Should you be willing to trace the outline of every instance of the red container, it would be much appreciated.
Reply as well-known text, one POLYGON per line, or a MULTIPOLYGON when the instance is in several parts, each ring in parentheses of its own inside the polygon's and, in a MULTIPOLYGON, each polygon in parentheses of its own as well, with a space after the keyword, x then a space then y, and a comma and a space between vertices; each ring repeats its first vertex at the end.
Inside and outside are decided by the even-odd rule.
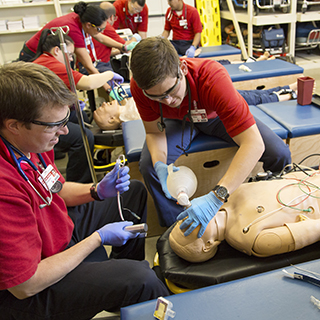
POLYGON ((298 91, 297 96, 297 100, 298 104, 303 105, 307 105, 311 104, 313 92, 313 88, 315 79, 311 77, 306 77, 308 76, 304 77, 301 77, 297 79, 298 91))

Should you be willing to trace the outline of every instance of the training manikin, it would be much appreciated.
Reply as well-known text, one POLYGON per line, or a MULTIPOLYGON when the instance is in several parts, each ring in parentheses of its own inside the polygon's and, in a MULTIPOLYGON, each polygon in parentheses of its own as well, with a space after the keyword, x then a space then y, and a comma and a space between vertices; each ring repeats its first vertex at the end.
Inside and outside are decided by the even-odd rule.
POLYGON ((249 255, 264 257, 297 250, 320 240, 320 215, 319 211, 320 193, 320 171, 308 171, 312 176, 308 176, 302 172, 296 172, 285 175, 282 179, 255 182, 242 184, 230 197, 228 202, 224 204, 208 225, 202 238, 197 238, 199 226, 187 237, 182 233, 186 230, 180 230, 181 220, 176 224, 169 236, 170 245, 177 255, 188 261, 195 262, 205 261, 214 256, 221 241, 225 240, 234 248, 249 255), (280 200, 276 200, 279 194, 280 200), (299 182, 302 178, 303 182, 299 182), (284 204, 292 207, 287 207, 284 204))

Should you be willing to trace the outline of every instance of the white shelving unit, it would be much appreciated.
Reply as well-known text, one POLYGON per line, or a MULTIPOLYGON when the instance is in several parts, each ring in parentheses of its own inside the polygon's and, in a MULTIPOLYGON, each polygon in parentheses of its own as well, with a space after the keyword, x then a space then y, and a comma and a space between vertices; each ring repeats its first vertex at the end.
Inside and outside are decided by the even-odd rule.
POLYGON ((320 12, 316 11, 308 11, 305 13, 297 12, 297 0, 291 0, 290 6, 288 9, 288 13, 276 12, 264 12, 264 10, 260 10, 258 15, 254 15, 253 10, 253 0, 248 0, 247 5, 247 12, 235 12, 235 18, 230 11, 225 10, 221 10, 220 14, 221 18, 229 20, 234 21, 234 17, 238 22, 246 23, 248 26, 248 46, 247 48, 249 56, 252 55, 253 47, 253 41, 252 36, 253 26, 275 25, 280 24, 288 24, 288 34, 287 41, 289 49, 289 53, 292 58, 295 54, 295 44, 296 26, 296 22, 301 22, 316 21, 320 20, 320 12))
MULTIPOLYGON (((24 17, 29 16, 39 16, 40 26, 41 27, 51 20, 62 15, 69 13, 73 7, 80 0, 50 0, 50 1, 23 3, 8 5, 0 4, 0 20, 9 20, 11 21, 20 20, 24 17)), ((28 40, 28 39, 41 28, 35 29, 24 29, 0 31, 0 64, 17 59, 24 42, 28 40)), ((164 28, 165 18, 165 14, 168 7, 168 3, 167 0, 146 0, 149 10, 149 15, 148 36, 156 36, 161 34, 164 28)), ((191 5, 194 5, 194 0, 185 0, 184 2, 191 5)), ((102 1, 92 0, 85 0, 85 2, 95 3, 99 3, 102 1)))

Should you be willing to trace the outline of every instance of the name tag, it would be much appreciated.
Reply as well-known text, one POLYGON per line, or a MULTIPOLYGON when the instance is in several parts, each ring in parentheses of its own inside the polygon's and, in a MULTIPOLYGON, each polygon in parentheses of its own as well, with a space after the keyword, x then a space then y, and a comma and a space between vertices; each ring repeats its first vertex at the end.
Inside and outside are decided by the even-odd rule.
POLYGON ((134 22, 137 23, 141 23, 142 21, 142 17, 139 15, 134 17, 134 22))
POLYGON ((208 119, 206 114, 206 110, 204 109, 199 109, 195 110, 191 110, 191 116, 194 123, 204 122, 208 122, 208 119))
POLYGON ((179 25, 182 26, 187 26, 187 20, 185 19, 181 19, 183 20, 179 20, 179 25))
POLYGON ((51 190, 53 186, 58 180, 60 176, 50 163, 45 170, 41 173, 41 176, 39 176, 39 180, 42 184, 44 187, 44 188, 48 190, 48 188, 51 190))

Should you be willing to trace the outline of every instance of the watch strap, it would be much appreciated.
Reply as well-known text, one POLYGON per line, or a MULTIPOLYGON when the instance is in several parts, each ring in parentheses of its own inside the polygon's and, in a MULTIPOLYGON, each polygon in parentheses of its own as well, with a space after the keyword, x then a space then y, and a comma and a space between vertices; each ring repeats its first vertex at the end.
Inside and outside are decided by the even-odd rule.
POLYGON ((94 200, 101 201, 103 201, 103 199, 100 199, 96 190, 96 185, 98 184, 94 183, 90 188, 90 192, 91 196, 94 200))

